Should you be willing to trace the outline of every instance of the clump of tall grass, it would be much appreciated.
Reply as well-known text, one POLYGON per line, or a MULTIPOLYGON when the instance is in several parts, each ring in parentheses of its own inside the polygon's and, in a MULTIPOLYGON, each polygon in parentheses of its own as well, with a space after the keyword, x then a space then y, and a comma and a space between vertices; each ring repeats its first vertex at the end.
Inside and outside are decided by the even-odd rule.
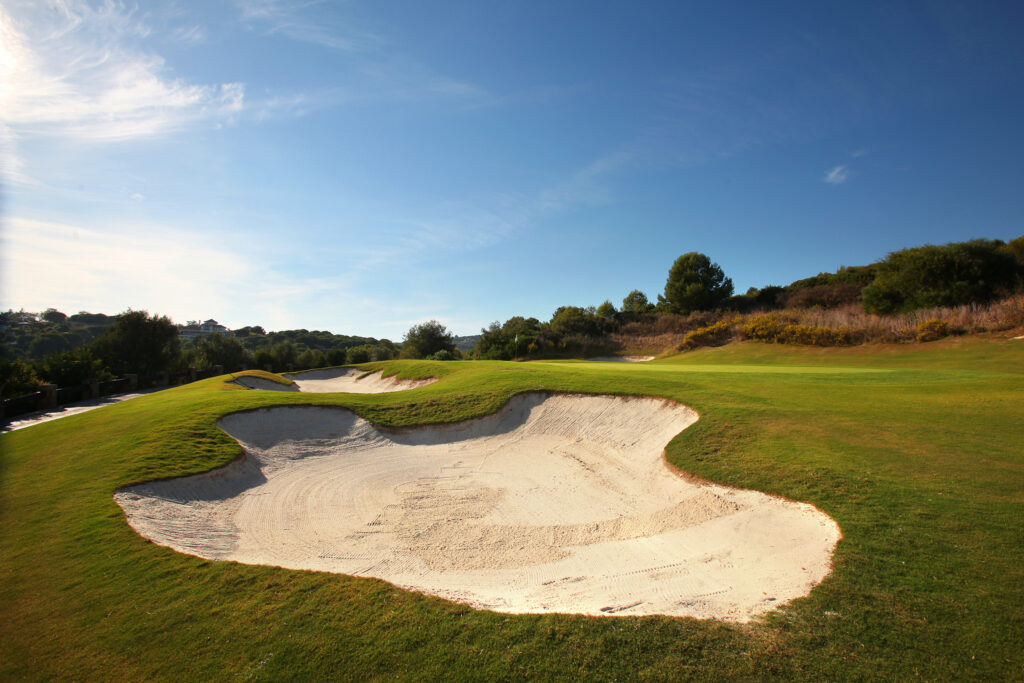
POLYGON ((810 308, 785 311, 796 316, 801 324, 855 330, 862 336, 861 342, 880 341, 895 342, 916 341, 920 327, 931 320, 945 322, 949 334, 964 334, 999 331, 1013 329, 1024 325, 1024 294, 1017 294, 989 304, 969 304, 950 307, 925 308, 909 312, 879 315, 867 313, 859 306, 853 304, 831 309, 810 308))

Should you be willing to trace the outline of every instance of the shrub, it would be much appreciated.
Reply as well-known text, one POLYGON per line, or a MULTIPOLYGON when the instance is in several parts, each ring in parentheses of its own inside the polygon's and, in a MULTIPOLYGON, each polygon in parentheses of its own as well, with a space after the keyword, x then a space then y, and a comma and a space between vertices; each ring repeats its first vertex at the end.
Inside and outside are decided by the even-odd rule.
POLYGON ((783 343, 781 337, 787 325, 795 321, 792 317, 778 313, 768 313, 770 314, 755 315, 748 318, 746 322, 741 325, 741 331, 744 337, 752 340, 775 343, 783 343))
POLYGON ((823 346, 842 346, 856 343, 856 338, 852 331, 846 328, 837 328, 800 324, 793 316, 779 313, 766 314, 751 316, 740 328, 743 335, 748 339, 771 343, 823 346))
POLYGON ((952 243, 942 246, 928 245, 890 253, 884 261, 878 264, 875 280, 863 290, 862 297, 865 310, 872 313, 888 313, 908 311, 923 308, 989 302, 1003 292, 1011 291, 1020 283, 1020 267, 1010 249, 999 240, 973 240, 968 242, 952 243))
POLYGON ((38 390, 38 386, 41 382, 30 365, 18 360, 10 361, 0 357, 0 396, 15 396, 32 392, 38 390))
POLYGON ((844 328, 837 329, 825 327, 792 324, 785 327, 782 334, 782 343, 818 346, 844 346, 854 344, 854 339, 852 333, 844 328))
POLYGON ((807 308, 818 306, 825 308, 833 308, 859 301, 862 287, 847 283, 833 283, 835 284, 818 285, 795 290, 786 294, 782 299, 784 307, 801 308, 807 308))
POLYGON ((93 356, 88 348, 83 348, 51 355, 35 363, 35 375, 46 381, 62 387, 80 385, 91 379, 107 380, 113 378, 112 374, 104 368, 101 362, 93 356))
POLYGON ((945 321, 937 318, 933 318, 918 324, 916 338, 918 342, 928 342, 937 340, 945 337, 949 335, 949 324, 945 321))
POLYGON ((703 346, 718 346, 727 343, 730 339, 732 332, 733 325, 738 319, 732 320, 724 320, 692 331, 686 335, 681 345, 681 348, 695 348, 703 346))

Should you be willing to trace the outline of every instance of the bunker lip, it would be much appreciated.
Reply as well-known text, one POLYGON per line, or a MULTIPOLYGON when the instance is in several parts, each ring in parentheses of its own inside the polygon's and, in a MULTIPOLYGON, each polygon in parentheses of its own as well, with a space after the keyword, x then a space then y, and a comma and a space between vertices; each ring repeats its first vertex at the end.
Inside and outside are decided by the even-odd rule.
POLYGON ((832 552, 840 536, 837 524, 812 506, 758 493, 688 480, 663 460, 664 445, 698 418, 694 411, 668 399, 533 393, 518 394, 494 414, 458 423, 395 429, 377 427, 345 409, 304 406, 274 407, 224 416, 218 425, 242 444, 245 455, 222 468, 204 474, 128 487, 114 494, 132 527, 149 540, 201 557, 380 578, 409 589, 498 612, 692 616, 743 622, 807 593, 830 572, 832 552))
POLYGON ((283 384, 258 377, 246 375, 236 377, 233 382, 249 389, 314 393, 386 393, 414 389, 436 382, 438 378, 410 379, 401 379, 396 376, 383 377, 383 370, 369 372, 356 368, 344 367, 313 370, 284 374, 285 379, 292 380, 292 384, 283 384))

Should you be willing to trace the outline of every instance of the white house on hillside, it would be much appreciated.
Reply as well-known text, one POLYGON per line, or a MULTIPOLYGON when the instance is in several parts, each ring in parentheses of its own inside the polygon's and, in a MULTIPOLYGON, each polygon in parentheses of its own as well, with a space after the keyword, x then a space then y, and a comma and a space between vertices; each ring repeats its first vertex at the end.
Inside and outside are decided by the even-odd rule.
POLYGON ((183 339, 193 339, 199 336, 207 334, 229 334, 229 330, 215 320, 210 319, 202 322, 196 321, 188 321, 188 324, 179 328, 179 336, 183 339))

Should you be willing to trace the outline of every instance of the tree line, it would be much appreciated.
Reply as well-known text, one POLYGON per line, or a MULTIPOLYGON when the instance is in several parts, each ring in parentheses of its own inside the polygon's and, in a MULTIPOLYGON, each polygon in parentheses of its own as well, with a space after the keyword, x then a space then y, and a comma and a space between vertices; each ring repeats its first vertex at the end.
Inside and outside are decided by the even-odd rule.
MULTIPOLYGON (((780 286, 754 288, 735 296, 732 280, 707 255, 693 251, 679 256, 670 267, 663 292, 653 302, 640 290, 629 291, 618 308, 608 300, 597 306, 559 306, 548 321, 518 315, 483 329, 468 358, 487 359, 600 355, 614 351, 611 335, 632 324, 655 328, 665 319, 711 312, 723 314, 813 307, 830 308, 858 303, 867 313, 897 313, 929 307, 981 304, 1020 290, 1024 284, 1024 235, 1007 243, 1000 240, 977 240, 902 249, 871 265, 847 267, 780 286)), ((278 372, 404 358, 451 360, 463 358, 452 333, 435 319, 412 326, 400 343, 303 329, 269 333, 259 326, 242 327, 228 335, 210 334, 182 342, 178 327, 166 317, 130 310, 116 316, 82 312, 70 316, 51 308, 36 316, 23 311, 0 313, 0 331, 3 335, 0 381, 4 395, 30 390, 43 381, 66 386, 133 373, 143 376, 219 367, 228 372, 257 367, 278 372)))
POLYGON ((52 383, 61 386, 76 386, 93 379, 104 381, 130 373, 149 379, 164 373, 172 374, 187 373, 190 369, 205 371, 218 367, 227 372, 256 368, 278 372, 391 359, 398 356, 399 348, 389 340, 358 336, 338 335, 323 331, 293 330, 268 333, 260 326, 243 327, 230 334, 209 334, 186 340, 181 339, 179 326, 166 317, 132 310, 113 316, 81 312, 71 317, 52 308, 38 315, 21 311, 0 313, 0 331, 3 335, 0 357, 0 393, 7 396, 34 391, 39 384, 52 383))
POLYGON ((834 272, 794 281, 788 285, 751 288, 742 295, 734 294, 733 282, 707 255, 693 251, 679 256, 669 269, 664 289, 653 303, 640 289, 627 293, 618 309, 608 300, 597 306, 560 306, 548 321, 514 316, 503 323, 496 321, 481 331, 481 337, 469 355, 474 358, 504 360, 524 357, 599 355, 615 350, 610 335, 631 324, 655 330, 675 317, 707 313, 729 314, 818 307, 827 309, 852 304, 860 305, 865 312, 878 314, 899 313, 924 308, 986 303, 1021 290, 1024 285, 1024 236, 1009 241, 977 239, 969 241, 909 248, 890 253, 879 262, 865 266, 842 267, 834 272))

